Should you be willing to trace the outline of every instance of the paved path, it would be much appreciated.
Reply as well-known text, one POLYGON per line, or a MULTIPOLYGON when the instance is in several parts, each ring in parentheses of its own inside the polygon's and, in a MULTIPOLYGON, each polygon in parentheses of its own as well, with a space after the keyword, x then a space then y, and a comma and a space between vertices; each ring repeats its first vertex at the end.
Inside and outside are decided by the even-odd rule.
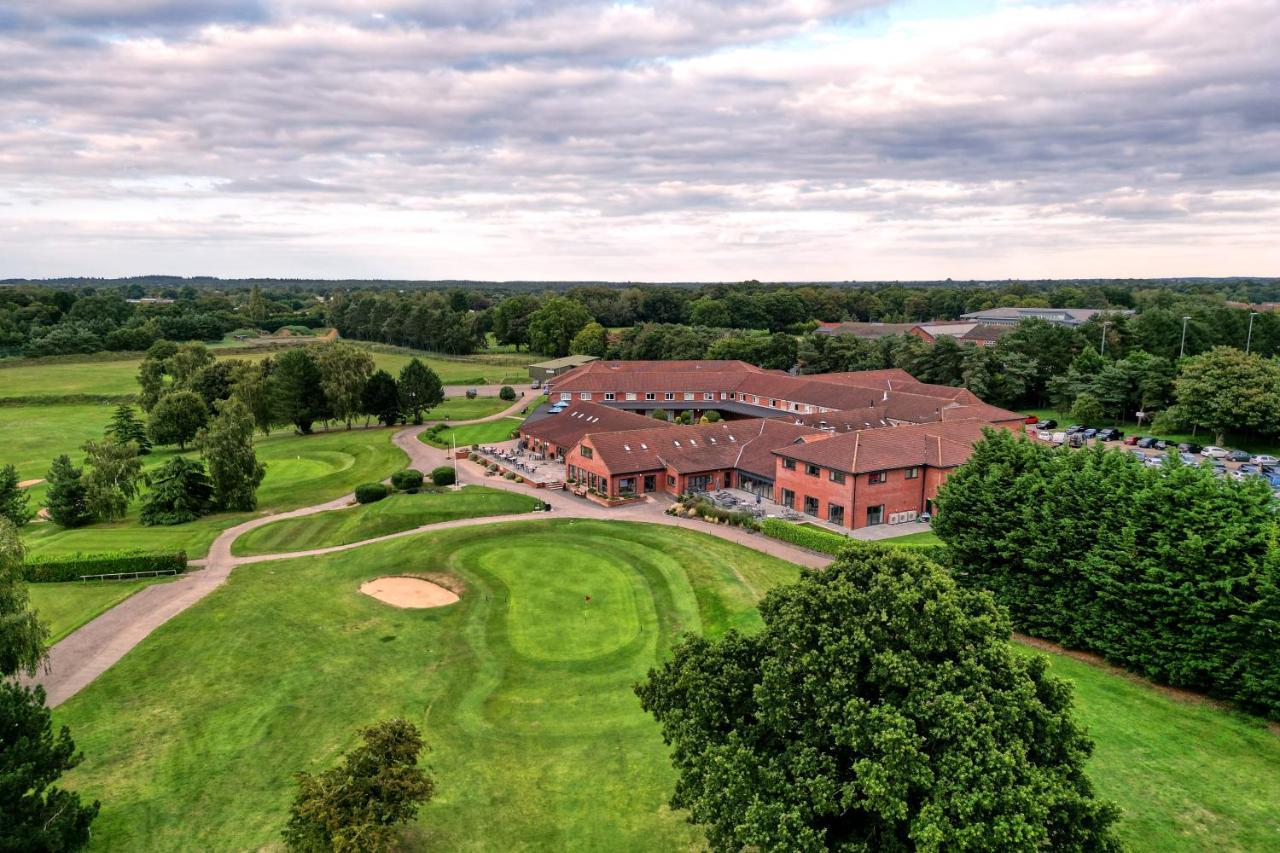
MULTIPOLYGON (((279 520, 300 517, 351 506, 354 498, 349 494, 327 502, 290 511, 260 516, 224 530, 214 541, 204 559, 192 563, 204 566, 171 582, 149 586, 69 635, 50 649, 47 669, 33 680, 45 685, 49 706, 55 706, 75 695, 156 629, 219 587, 237 565, 338 552, 426 532, 518 520, 529 520, 529 513, 462 519, 429 525, 343 545, 293 552, 242 557, 231 555, 232 542, 248 531, 279 520)), ((457 463, 459 485, 472 484, 536 495, 548 503, 557 517, 628 521, 673 526, 706 533, 803 566, 821 568, 830 563, 832 558, 740 529, 665 514, 671 500, 664 496, 651 497, 644 502, 610 509, 560 490, 536 489, 497 477, 486 477, 480 465, 463 460, 457 463)), ((425 471, 450 462, 448 452, 425 444, 418 437, 430 424, 402 428, 391 440, 409 456, 410 466, 425 471)), ((500 413, 454 425, 492 421, 517 413, 530 401, 527 396, 500 413)), ((893 536, 912 531, 905 525, 893 528, 893 536)))

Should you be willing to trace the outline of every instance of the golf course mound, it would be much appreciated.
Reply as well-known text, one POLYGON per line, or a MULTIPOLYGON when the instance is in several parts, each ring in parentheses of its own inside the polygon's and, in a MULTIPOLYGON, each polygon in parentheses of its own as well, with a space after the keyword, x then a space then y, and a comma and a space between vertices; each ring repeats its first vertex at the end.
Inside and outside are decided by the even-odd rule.
POLYGON ((407 609, 421 609, 445 606, 456 602, 460 599, 456 593, 442 586, 417 577, 390 576, 377 578, 364 583, 359 587, 360 592, 392 606, 407 609))

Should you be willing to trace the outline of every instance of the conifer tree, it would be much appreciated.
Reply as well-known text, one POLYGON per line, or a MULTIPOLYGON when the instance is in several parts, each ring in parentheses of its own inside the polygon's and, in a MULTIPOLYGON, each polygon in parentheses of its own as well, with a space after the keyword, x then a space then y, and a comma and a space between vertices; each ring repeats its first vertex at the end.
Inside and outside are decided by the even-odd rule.
POLYGON ((87 501, 87 490, 82 479, 82 469, 73 466, 68 455, 62 454, 54 459, 46 478, 48 483, 45 503, 49 518, 55 523, 65 528, 72 528, 82 526, 93 520, 87 501))
POLYGON ((116 408, 111 421, 106 431, 106 435, 113 437, 119 442, 132 442, 138 447, 139 455, 145 455, 151 453, 152 445, 147 435, 144 424, 135 416, 132 406, 123 402, 116 408))

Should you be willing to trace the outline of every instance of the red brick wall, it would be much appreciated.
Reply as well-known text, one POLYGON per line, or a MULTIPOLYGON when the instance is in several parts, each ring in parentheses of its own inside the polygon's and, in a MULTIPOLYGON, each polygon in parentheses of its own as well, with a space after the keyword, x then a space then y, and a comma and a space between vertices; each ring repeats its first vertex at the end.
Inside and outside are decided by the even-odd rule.
POLYGON ((828 469, 823 468, 819 478, 805 474, 804 463, 797 461, 795 470, 784 469, 779 458, 776 469, 774 500, 781 503, 783 489, 789 489, 796 493, 795 510, 804 512, 804 497, 818 498, 817 518, 827 521, 829 504, 835 502, 845 507, 845 526, 856 529, 866 526, 867 508, 879 505, 884 505, 883 523, 887 523, 891 514, 909 511, 924 512, 926 501, 935 497, 938 488, 952 469, 946 470, 921 467, 916 478, 906 479, 906 469, 894 469, 886 472, 886 482, 872 485, 869 474, 846 475, 846 483, 841 484, 830 481, 828 469))
POLYGON ((816 497, 818 501, 818 512, 816 517, 825 521, 828 517, 828 507, 830 503, 835 502, 845 507, 845 524, 849 525, 849 508, 852 502, 854 475, 846 475, 846 482, 842 484, 830 481, 828 469, 822 468, 818 477, 811 476, 805 473, 804 463, 797 461, 795 470, 783 469, 780 457, 775 464, 775 480, 774 501, 782 503, 782 489, 789 489, 796 493, 795 506, 796 511, 803 511, 805 496, 816 497))

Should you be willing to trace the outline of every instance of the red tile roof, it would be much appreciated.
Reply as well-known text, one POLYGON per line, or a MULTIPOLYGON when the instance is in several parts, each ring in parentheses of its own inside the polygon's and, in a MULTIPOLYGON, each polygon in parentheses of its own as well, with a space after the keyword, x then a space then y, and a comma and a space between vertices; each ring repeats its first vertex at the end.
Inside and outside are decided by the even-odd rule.
POLYGON ((991 426, 985 422, 969 420, 950 423, 921 424, 838 434, 824 440, 774 450, 774 454, 850 473, 863 473, 925 465, 941 468, 951 468, 962 464, 971 454, 973 445, 983 437, 982 429, 991 426))
POLYGON ((581 401, 571 405, 558 414, 548 415, 522 425, 519 431, 523 435, 566 448, 576 444, 584 435, 594 432, 605 432, 654 427, 657 422, 643 415, 588 401, 581 401))
POLYGON ((614 475, 669 468, 679 473, 686 473, 737 468, 772 478, 775 466, 771 452, 808 436, 822 435, 822 430, 771 419, 748 419, 710 424, 662 427, 589 434, 583 440, 593 448, 593 453, 614 475))

